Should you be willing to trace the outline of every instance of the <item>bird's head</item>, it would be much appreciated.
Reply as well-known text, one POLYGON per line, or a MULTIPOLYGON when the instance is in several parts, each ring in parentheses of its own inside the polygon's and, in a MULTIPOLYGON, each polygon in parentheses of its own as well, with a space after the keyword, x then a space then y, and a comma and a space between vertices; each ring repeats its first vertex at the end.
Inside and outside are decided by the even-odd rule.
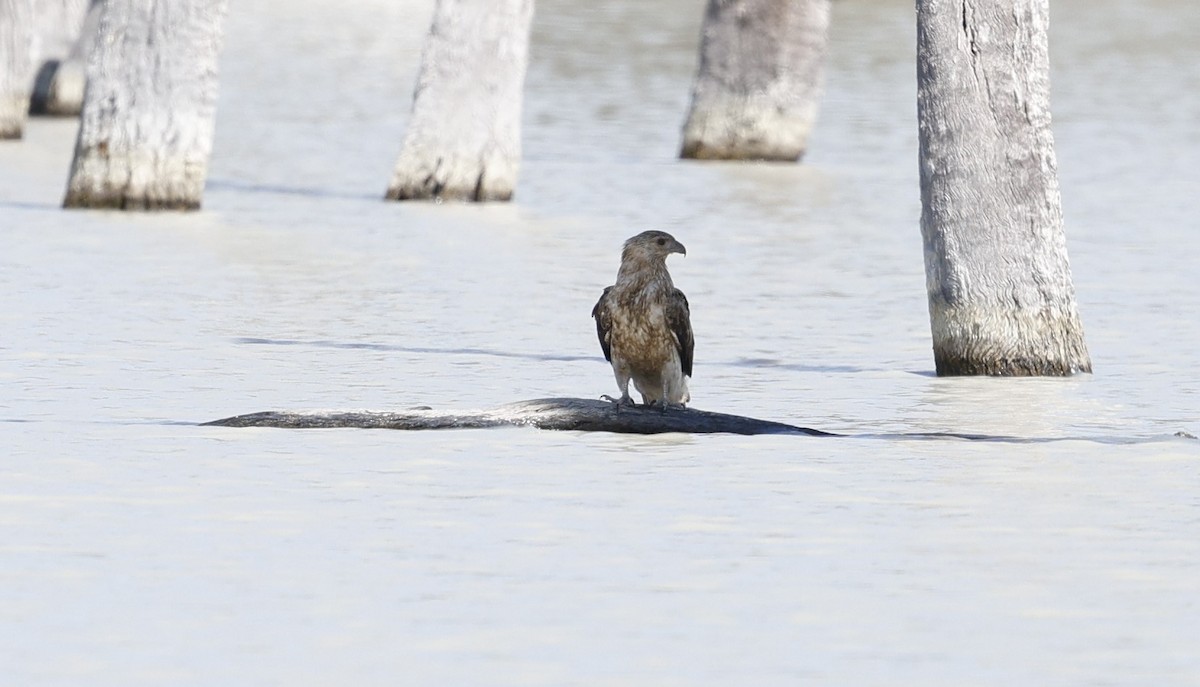
POLYGON ((686 248, 672 236, 666 232, 655 230, 649 230, 641 233, 627 240, 624 244, 622 255, 622 261, 653 262, 663 262, 670 253, 677 253, 686 255, 686 248))

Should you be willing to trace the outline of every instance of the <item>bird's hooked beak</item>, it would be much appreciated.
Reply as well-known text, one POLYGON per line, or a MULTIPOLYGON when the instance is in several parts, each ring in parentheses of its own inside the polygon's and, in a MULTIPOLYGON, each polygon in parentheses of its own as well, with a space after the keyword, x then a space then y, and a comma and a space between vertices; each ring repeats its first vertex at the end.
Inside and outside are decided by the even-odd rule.
POLYGON ((687 252, 685 246, 681 243, 675 240, 671 248, 671 252, 679 253, 686 256, 687 252))

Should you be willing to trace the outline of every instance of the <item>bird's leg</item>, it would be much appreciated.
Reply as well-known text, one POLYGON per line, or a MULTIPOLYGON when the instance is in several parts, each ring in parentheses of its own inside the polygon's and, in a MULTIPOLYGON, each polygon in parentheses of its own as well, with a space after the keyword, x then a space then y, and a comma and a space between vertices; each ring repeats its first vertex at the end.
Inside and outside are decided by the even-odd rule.
POLYGON ((685 408, 685 405, 681 403, 671 403, 664 397, 649 403, 650 407, 656 407, 664 414, 670 409, 681 410, 685 408))
POLYGON ((662 393, 657 402, 661 412, 665 414, 670 404, 668 401, 669 395, 668 382, 665 375, 663 375, 662 384, 662 393))
POLYGON ((606 394, 600 396, 600 399, 613 403, 619 408, 623 406, 633 406, 634 402, 627 392, 618 399, 606 394))
POLYGON ((634 402, 630 395, 628 390, 629 382, 629 378, 623 378, 618 372, 617 381, 622 393, 620 398, 614 398, 608 395, 602 395, 601 399, 614 403, 618 413, 623 406, 633 406, 634 402))

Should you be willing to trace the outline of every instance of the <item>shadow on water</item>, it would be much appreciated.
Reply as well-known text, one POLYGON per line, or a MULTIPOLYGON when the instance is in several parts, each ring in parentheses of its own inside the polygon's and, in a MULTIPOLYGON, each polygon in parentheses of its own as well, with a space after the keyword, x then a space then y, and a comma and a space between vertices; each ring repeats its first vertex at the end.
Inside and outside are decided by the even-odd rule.
MULTIPOLYGON (((941 432, 919 432, 848 434, 829 433, 816 430, 804 430, 823 436, 845 439, 867 439, 891 441, 928 441, 947 440, 1026 445, 1081 441, 1110 445, 1129 445, 1182 440, 1195 440, 1198 438, 1184 430, 1170 435, 1140 436, 1092 436, 1026 437, 977 433, 941 432)), ((296 346, 356 350, 386 351, 423 354, 484 356, 541 361, 576 362, 600 360, 599 356, 524 353, 476 348, 448 348, 324 340, 298 340, 240 337, 233 340, 236 344, 282 346, 296 346)), ((753 368, 770 368, 806 372, 845 373, 863 372, 868 369, 851 366, 816 366, 785 363, 771 358, 740 358, 732 361, 708 364, 753 368)), ((193 424, 174 421, 157 421, 153 424, 193 424)), ((923 375, 927 373, 914 371, 913 374, 923 375)))
MULTIPOLYGON (((321 199, 361 200, 383 202, 383 193, 375 194, 338 192, 316 187, 302 187, 267 184, 229 180, 209 179, 205 182, 208 190, 253 194, 269 194, 321 199)), ((0 201, 0 208, 4 208, 61 212, 64 208, 61 203, 39 203, 20 201, 0 201)), ((107 208, 90 208, 90 210, 111 210, 107 208)))
POLYGON ((247 193, 263 193, 304 197, 333 199, 383 201, 383 193, 375 194, 337 192, 321 188, 288 186, 231 180, 209 179, 206 183, 207 189, 219 191, 229 191, 247 193))
POLYGON ((842 365, 809 365, 793 363, 788 363, 774 359, 766 358, 740 358, 729 362, 708 363, 722 366, 743 367, 757 369, 769 368, 800 372, 847 373, 857 373, 866 371, 870 368, 842 365))
POLYGON ((0 203, 0 208, 7 208, 25 210, 31 210, 46 211, 61 212, 63 208, 61 203, 41 203, 18 201, 5 201, 0 203))
MULTIPOLYGON (((1200 440, 1197 436, 1184 431, 1179 431, 1169 435, 1139 436, 1096 436, 1024 437, 946 432, 934 432, 842 434, 822 432, 805 436, 815 439, 846 439, 896 441, 941 441, 948 440, 1017 445, 1031 445, 1054 444, 1066 442, 1085 442, 1108 445, 1137 445, 1172 442, 1192 442, 1200 440)), ((211 421, 196 421, 160 418, 139 420, 75 420, 76 423, 116 426, 195 427, 215 424, 211 421)), ((490 429, 516 426, 502 424, 491 427, 447 427, 444 429, 490 429)), ((4 422, 38 424, 40 420, 13 419, 0 419, 4 422)), ((420 411, 430 411, 430 406, 415 406, 407 410, 420 411)), ((776 433, 772 436, 778 436, 784 433, 776 433)))
POLYGON ((1086 442, 1110 445, 1133 445, 1155 443, 1179 440, 1197 440, 1196 436, 1180 430, 1172 435, 1147 436, 1139 437, 1117 436, 1076 436, 1054 437, 1023 437, 969 433, 935 432, 892 433, 874 434, 834 435, 843 438, 872 439, 895 441, 957 440, 1005 444, 1052 444, 1066 442, 1086 442))
POLYGON ((323 340, 304 341, 300 340, 286 340, 243 337, 233 340, 239 344, 286 346, 303 346, 323 348, 349 349, 399 352, 410 353, 463 355, 475 355, 543 361, 594 361, 597 356, 563 355, 507 352, 476 348, 457 348, 453 349, 443 348, 352 342, 342 342, 323 340))
MULTIPOLYGON (((286 346, 305 346, 323 348, 350 349, 448 355, 471 355, 542 361, 574 362, 601 360, 600 356, 509 352, 477 348, 443 348, 355 342, 342 342, 326 340, 288 340, 251 337, 241 337, 233 339, 236 344, 286 346)), ((754 368, 770 368, 801 372, 840 373, 854 373, 867 371, 867 368, 848 366, 823 366, 794 364, 766 358, 740 358, 734 361, 718 362, 707 362, 706 365, 754 368)))

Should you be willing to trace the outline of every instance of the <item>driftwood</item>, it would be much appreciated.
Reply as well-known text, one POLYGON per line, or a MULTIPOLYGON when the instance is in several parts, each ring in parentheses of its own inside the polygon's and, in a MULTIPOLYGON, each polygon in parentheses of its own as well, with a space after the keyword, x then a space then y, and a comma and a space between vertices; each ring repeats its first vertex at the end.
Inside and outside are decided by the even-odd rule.
POLYGON ((568 398, 547 398, 511 403, 490 410, 450 413, 419 407, 397 412, 369 411, 313 411, 307 412, 269 411, 236 416, 205 423, 201 426, 292 428, 350 428, 411 430, 488 428, 506 426, 524 426, 552 430, 601 431, 621 433, 652 434, 673 432, 703 434, 722 433, 749 435, 767 434, 801 436, 846 437, 889 440, 958 440, 1018 444, 1035 444, 1066 441, 1088 441, 1112 444, 1154 442, 1180 438, 1196 441, 1196 436, 1183 431, 1167 436, 1134 437, 1120 436, 1084 436, 1024 437, 955 432, 920 432, 847 435, 741 416, 697 410, 672 408, 665 411, 645 406, 617 408, 608 401, 568 398))
POLYGON ((619 408, 607 401, 571 398, 549 398, 507 404, 490 410, 449 413, 424 407, 397 412, 365 411, 325 411, 305 412, 269 411, 236 416, 205 423, 206 426, 298 428, 374 428, 412 430, 525 426, 554 430, 602 431, 623 433, 650 434, 672 432, 695 433, 725 433, 746 435, 775 434, 818 436, 837 436, 819 430, 734 415, 692 409, 670 408, 666 410, 642 406, 627 406, 619 408))

